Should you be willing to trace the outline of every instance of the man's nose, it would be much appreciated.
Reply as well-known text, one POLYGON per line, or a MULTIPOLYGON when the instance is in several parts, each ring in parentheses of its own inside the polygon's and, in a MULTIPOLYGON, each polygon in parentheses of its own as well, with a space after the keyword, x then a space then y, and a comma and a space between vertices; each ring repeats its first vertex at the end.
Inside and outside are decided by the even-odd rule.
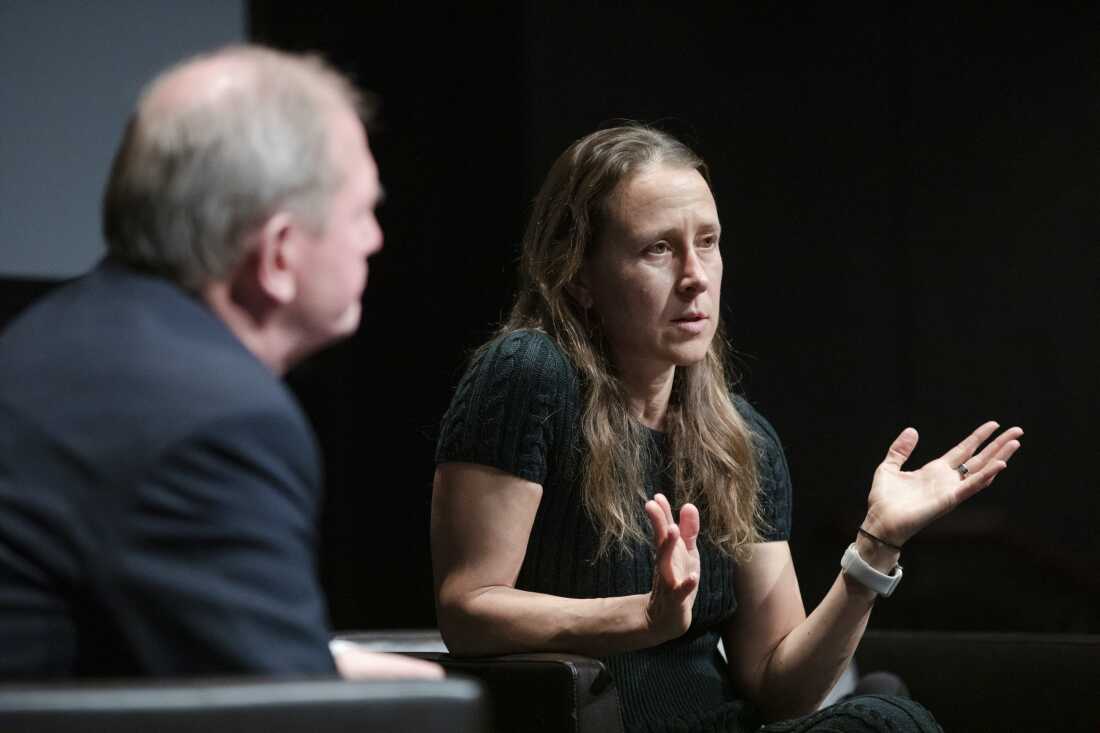
POLYGON ((379 222, 375 218, 368 227, 364 237, 364 243, 365 255, 369 257, 377 253, 383 248, 384 234, 379 222))

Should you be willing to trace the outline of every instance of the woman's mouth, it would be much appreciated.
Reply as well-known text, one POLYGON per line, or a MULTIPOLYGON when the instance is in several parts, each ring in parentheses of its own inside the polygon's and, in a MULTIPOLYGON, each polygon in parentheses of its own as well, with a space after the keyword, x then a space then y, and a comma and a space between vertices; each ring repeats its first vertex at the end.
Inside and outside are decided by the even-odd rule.
POLYGON ((699 313, 690 313, 675 319, 672 322, 681 330, 693 334, 698 334, 705 331, 708 318, 705 314, 699 313))

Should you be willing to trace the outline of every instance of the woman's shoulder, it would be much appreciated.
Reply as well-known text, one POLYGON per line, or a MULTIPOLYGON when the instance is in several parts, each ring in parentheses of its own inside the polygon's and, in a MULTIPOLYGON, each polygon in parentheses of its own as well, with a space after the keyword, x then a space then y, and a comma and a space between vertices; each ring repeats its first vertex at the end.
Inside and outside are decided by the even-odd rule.
POLYGON ((535 330, 518 330, 498 335, 477 351, 457 388, 442 423, 436 456, 436 463, 457 462, 476 463, 494 467, 542 485, 546 476, 546 456, 558 442, 567 436, 566 423, 575 417, 579 405, 573 370, 561 350, 549 335, 535 330))
POLYGON ((791 516, 792 490, 790 474, 784 451, 777 432, 770 422, 744 397, 731 393, 733 404, 754 435, 758 457, 758 475, 760 483, 765 541, 788 540, 791 530, 791 516))
POLYGON ((563 362, 567 361, 564 353, 558 343, 551 335, 540 329, 530 328, 522 328, 500 333, 486 344, 486 350, 500 350, 512 353, 520 353, 552 358, 563 362))
POLYGON ((502 419, 510 423, 526 415, 547 413, 552 410, 575 409, 579 399, 579 390, 576 372, 562 350, 550 335, 534 329, 522 329, 500 334, 476 351, 455 392, 445 420, 445 426, 458 416, 465 416, 468 429, 473 429, 475 423, 502 419))
POLYGON ((730 397, 737 412, 757 436, 781 451, 781 445, 778 434, 773 426, 744 396, 731 392, 730 397))
POLYGON ((576 371, 554 338, 541 330, 531 329, 519 329, 498 335, 479 350, 472 361, 470 370, 486 376, 491 375, 499 379, 552 384, 571 383, 575 380, 576 371))

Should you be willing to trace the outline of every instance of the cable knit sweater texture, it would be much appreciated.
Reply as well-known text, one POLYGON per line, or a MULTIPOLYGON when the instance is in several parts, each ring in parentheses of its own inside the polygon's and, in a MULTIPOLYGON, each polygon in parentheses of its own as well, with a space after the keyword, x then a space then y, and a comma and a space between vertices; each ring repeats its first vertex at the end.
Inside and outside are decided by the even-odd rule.
MULTIPOLYGON (((473 362, 460 383, 443 421, 436 462, 468 462, 491 466, 544 487, 516 588, 572 598, 610 597, 650 592, 653 572, 651 547, 636 546, 623 553, 614 550, 597 559, 598 533, 582 506, 579 473, 586 454, 579 429, 583 404, 578 374, 549 336, 536 331, 518 331, 497 339, 473 362)), ((627 731, 734 730, 743 711, 717 649, 721 628, 737 607, 732 561, 701 537, 701 580, 690 629, 681 637, 652 648, 615 655, 604 659, 618 686, 627 731)), ((768 540, 782 540, 789 537, 791 490, 787 464, 773 428, 741 398, 734 396, 735 405, 755 433, 768 540)), ((649 431, 653 451, 646 486, 639 488, 638 510, 641 517, 645 498, 661 490, 675 506, 679 504, 666 467, 663 433, 649 431)))

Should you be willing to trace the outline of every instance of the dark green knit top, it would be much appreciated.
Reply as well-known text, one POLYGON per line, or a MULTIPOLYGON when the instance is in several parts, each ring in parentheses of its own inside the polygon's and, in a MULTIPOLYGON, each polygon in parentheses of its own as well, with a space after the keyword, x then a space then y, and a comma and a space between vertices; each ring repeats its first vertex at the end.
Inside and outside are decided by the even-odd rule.
MULTIPOLYGON (((437 462, 469 462, 495 467, 544 487, 516 588, 573 598, 610 597, 650 592, 653 572, 651 546, 632 546, 627 554, 612 550, 597 560, 598 534, 580 501, 580 468, 586 454, 579 428, 583 405, 579 375, 550 337, 536 331, 518 331, 496 339, 474 360, 461 381, 444 418, 436 456, 437 462)), ((603 659, 617 683, 627 731, 728 731, 738 729, 743 712, 717 648, 722 626, 737 607, 732 562, 700 535, 701 580, 694 606, 692 626, 684 636, 655 647, 616 655, 603 659)), ((735 405, 756 436, 763 504, 767 523, 766 541, 789 538, 791 489, 785 458, 773 428, 744 399, 734 396, 735 405)), ((663 433, 650 430, 654 458, 649 468, 645 497, 661 490, 675 507, 678 503, 666 466, 663 433)), ((638 514, 644 517, 643 500, 639 495, 638 514)))

